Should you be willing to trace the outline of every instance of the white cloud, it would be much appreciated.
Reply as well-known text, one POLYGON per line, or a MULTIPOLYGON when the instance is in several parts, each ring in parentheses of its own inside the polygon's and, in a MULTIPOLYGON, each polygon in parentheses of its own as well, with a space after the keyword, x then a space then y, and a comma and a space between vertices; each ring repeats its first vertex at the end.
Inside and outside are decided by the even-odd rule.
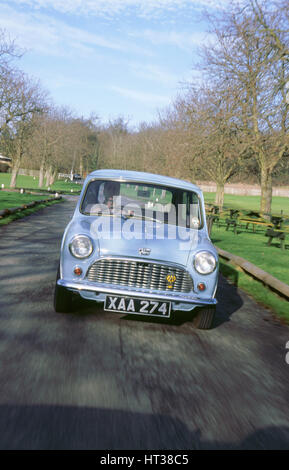
POLYGON ((150 105, 160 106, 161 105, 165 105, 169 104, 170 98, 165 96, 147 92, 143 92, 129 89, 116 86, 111 86, 109 89, 114 92, 118 93, 124 97, 134 101, 136 101, 150 105))
POLYGON ((14 3, 20 5, 26 5, 37 9, 44 8, 49 8, 62 13, 70 13, 80 15, 91 15, 109 17, 126 13, 132 11, 139 17, 155 18, 159 17, 166 12, 171 13, 177 13, 182 10, 195 9, 199 9, 203 7, 214 8, 219 8, 236 0, 222 0, 222 3, 218 0, 9 0, 9 4, 14 3))
POLYGON ((0 27, 8 31, 18 44, 25 48, 39 52, 43 54, 65 56, 71 55, 77 52, 82 56, 88 56, 96 53, 96 48, 101 49, 108 49, 121 52, 137 53, 143 55, 152 55, 151 52, 128 41, 110 39, 106 37, 89 32, 77 27, 70 26, 64 22, 42 13, 38 12, 31 14, 17 11, 7 5, 0 5, 0 27))
MULTIPOLYGON (((145 8, 149 11, 154 6, 158 9, 168 10, 188 4, 196 5, 200 3, 192 0, 80 0, 9 0, 9 6, 7 3, 0 5, 0 27, 5 29, 25 48, 36 51, 42 54, 63 56, 72 55, 76 52, 80 55, 86 57, 101 52, 101 49, 108 49, 125 53, 134 53, 139 55, 153 56, 154 52, 145 47, 138 46, 134 40, 138 39, 157 46, 166 45, 174 46, 189 51, 193 46, 201 44, 209 36, 204 33, 194 33, 171 31, 160 31, 149 29, 142 31, 136 31, 128 33, 130 37, 126 40, 122 39, 118 40, 110 37, 88 32, 78 27, 71 26, 38 8, 43 7, 48 7, 78 14, 83 10, 87 13, 102 13, 112 15, 122 12, 126 8, 137 6, 139 11, 145 8), (35 8, 29 12, 11 7, 11 3, 18 4, 25 4, 35 8)), ((156 76, 158 72, 151 70, 151 74, 156 76)), ((211 0, 201 0, 202 2, 211 3, 211 0)))
POLYGON ((171 86, 175 86, 179 80, 179 76, 158 65, 150 64, 144 64, 136 62, 127 64, 129 67, 133 74, 138 77, 160 83, 168 87, 171 86))
POLYGON ((54 90, 67 88, 82 89, 85 87, 87 88, 91 86, 91 83, 88 81, 84 81, 83 79, 74 77, 72 76, 68 76, 65 74, 57 72, 54 72, 50 74, 46 74, 45 81, 46 84, 49 88, 54 90))
POLYGON ((192 49, 192 47, 202 45, 204 41, 213 40, 213 36, 207 33, 191 33, 172 31, 165 32, 163 31, 149 30, 140 31, 131 33, 131 36, 145 39, 147 41, 155 45, 170 45, 178 47, 182 49, 192 49))

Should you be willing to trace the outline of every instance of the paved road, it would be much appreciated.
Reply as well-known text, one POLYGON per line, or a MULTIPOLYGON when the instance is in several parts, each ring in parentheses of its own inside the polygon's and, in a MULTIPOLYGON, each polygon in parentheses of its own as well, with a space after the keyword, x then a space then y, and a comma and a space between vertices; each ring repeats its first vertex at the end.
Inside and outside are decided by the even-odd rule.
POLYGON ((171 321, 144 321, 119 314, 108 313, 88 302, 69 315, 55 314, 52 304, 53 293, 60 243, 63 230, 70 217, 75 201, 44 209, 33 215, 2 228, 0 235, 1 256, 0 289, 0 353, 1 369, 0 396, 0 449, 164 449, 233 448, 289 448, 289 366, 285 361, 285 345, 289 338, 289 328, 275 321, 269 312, 222 279, 218 291, 219 304, 216 325, 211 331, 195 331, 187 313, 171 321))

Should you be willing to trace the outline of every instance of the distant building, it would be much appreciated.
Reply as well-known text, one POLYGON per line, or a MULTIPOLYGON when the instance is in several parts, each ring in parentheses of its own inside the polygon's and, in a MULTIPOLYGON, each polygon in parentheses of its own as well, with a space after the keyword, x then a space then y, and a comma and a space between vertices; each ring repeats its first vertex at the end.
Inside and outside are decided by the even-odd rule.
POLYGON ((0 172, 2 172, 7 173, 12 166, 12 159, 8 157, 6 157, 0 154, 0 172))

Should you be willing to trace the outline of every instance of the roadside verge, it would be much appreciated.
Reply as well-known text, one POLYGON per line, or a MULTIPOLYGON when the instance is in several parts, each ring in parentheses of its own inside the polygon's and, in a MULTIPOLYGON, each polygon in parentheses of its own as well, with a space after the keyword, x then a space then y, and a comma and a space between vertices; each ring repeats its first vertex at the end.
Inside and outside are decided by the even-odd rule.
POLYGON ((42 208, 64 201, 61 196, 58 196, 53 198, 52 197, 45 199, 37 200, 15 207, 7 208, 0 210, 0 225, 6 225, 11 222, 20 218, 22 218, 35 212, 42 208))
POLYGON ((261 304, 270 308, 279 318, 284 320, 289 324, 289 286, 268 273, 259 268, 247 260, 221 249, 216 246, 220 259, 220 272, 233 283, 245 291, 261 304))

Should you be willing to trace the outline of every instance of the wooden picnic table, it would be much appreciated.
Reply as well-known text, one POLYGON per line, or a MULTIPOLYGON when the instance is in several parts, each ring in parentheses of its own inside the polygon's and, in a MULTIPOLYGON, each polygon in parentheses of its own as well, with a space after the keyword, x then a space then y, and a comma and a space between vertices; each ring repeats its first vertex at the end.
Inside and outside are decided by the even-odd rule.
POLYGON ((283 226, 286 220, 285 216, 274 214, 270 215, 270 221, 261 216, 259 212, 255 211, 243 211, 236 209, 230 209, 220 212, 218 206, 206 204, 207 218, 209 233, 210 234, 214 222, 217 222, 219 227, 221 221, 225 222, 227 232, 231 226, 233 228, 234 234, 237 234, 237 228, 241 227, 241 223, 246 223, 246 231, 251 223, 253 232, 256 232, 256 227, 264 227, 266 230, 265 236, 270 238, 268 239, 267 246, 271 245, 273 239, 275 238, 280 240, 280 247, 283 251, 285 248, 285 239, 287 234, 289 234, 289 223, 288 228, 283 226))
POLYGON ((264 227, 270 227, 274 226, 269 222, 260 217, 259 219, 255 218, 245 217, 240 217, 239 221, 242 222, 244 222, 246 225, 246 230, 248 229, 250 224, 252 225, 253 232, 255 232, 257 226, 264 227))

